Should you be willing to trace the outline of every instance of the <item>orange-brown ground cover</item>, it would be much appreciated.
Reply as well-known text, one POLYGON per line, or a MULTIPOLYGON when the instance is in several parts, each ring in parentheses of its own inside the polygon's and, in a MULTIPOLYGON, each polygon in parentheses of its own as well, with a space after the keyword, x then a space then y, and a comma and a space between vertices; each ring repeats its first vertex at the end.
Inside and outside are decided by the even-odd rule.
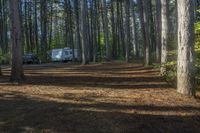
POLYGON ((72 64, 51 64, 35 66, 25 66, 26 80, 21 85, 13 84, 9 84, 7 75, 10 71, 8 67, 3 69, 5 76, 0 78, 0 132, 55 132, 78 133, 112 133, 157 132, 182 133, 186 132, 191 133, 200 132, 200 98, 194 99, 177 94, 175 89, 169 86, 159 75, 158 70, 151 68, 145 68, 139 64, 125 64, 117 62, 111 63, 107 63, 83 66, 72 64))

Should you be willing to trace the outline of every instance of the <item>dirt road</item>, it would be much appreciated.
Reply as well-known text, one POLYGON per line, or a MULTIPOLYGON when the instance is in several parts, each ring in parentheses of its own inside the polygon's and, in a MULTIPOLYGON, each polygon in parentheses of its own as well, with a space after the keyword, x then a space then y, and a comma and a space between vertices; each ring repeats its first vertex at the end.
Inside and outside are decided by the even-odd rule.
POLYGON ((111 63, 95 64, 84 66, 73 64, 54 64, 31 66, 25 66, 26 81, 19 85, 10 84, 8 81, 8 75, 10 71, 9 67, 4 67, 3 71, 5 76, 0 77, 0 132, 47 132, 86 133, 135 133, 133 132, 148 133, 153 132, 157 133, 161 132, 178 133, 196 133, 200 132, 200 98, 196 99, 185 97, 176 93, 176 90, 169 86, 159 75, 158 70, 151 68, 145 68, 139 64, 127 64, 116 62, 111 63))

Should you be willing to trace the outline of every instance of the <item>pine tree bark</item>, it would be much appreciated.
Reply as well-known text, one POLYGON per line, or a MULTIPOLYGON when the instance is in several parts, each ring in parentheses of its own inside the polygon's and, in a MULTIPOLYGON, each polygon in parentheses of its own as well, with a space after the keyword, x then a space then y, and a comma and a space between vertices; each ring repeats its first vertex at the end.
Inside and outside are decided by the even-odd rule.
POLYGON ((156 0, 156 61, 160 63, 161 55, 161 0, 156 0))
POLYGON ((24 13, 25 19, 24 17, 25 21, 25 28, 24 26, 25 32, 26 46, 26 52, 30 52, 30 46, 29 33, 28 19, 28 1, 26 0, 24 2, 24 7, 25 5, 24 9, 24 13))
POLYGON ((42 0, 41 2, 40 0, 41 7, 41 11, 40 15, 41 19, 41 41, 40 46, 41 44, 41 50, 43 58, 43 61, 46 62, 47 60, 47 52, 46 54, 47 50, 47 2, 46 0, 42 0))
POLYGON ((150 24, 150 4, 151 0, 144 0, 143 3, 143 8, 144 12, 143 10, 144 18, 144 32, 145 30, 144 37, 144 42, 145 40, 144 47, 144 62, 145 66, 149 66, 150 64, 150 26, 149 28, 150 24))
POLYGON ((101 5, 101 1, 97 0, 97 10, 98 8, 97 13, 97 39, 98 37, 97 42, 97 51, 99 52, 99 56, 97 57, 99 61, 100 60, 102 59, 102 55, 101 40, 101 25, 100 18, 101 14, 100 11, 101 5))
POLYGON ((92 14, 94 19, 93 22, 93 62, 95 63, 97 60, 97 18, 98 20, 97 15, 97 0, 94 0, 93 10, 93 14, 92 14))
POLYGON ((81 59, 81 45, 80 30, 80 26, 79 17, 80 19, 79 10, 79 1, 78 0, 74 0, 75 10, 74 8, 75 12, 75 16, 76 26, 75 24, 76 28, 76 43, 78 51, 78 60, 80 63, 81 59))
POLYGON ((130 0, 129 0, 130 2, 130 10, 132 21, 132 42, 134 53, 137 59, 138 57, 139 59, 139 48, 137 40, 136 24, 135 10, 134 7, 135 6, 134 1, 130 0))
POLYGON ((23 8, 24 10, 23 5, 23 1, 22 0, 18 1, 20 2, 19 7, 20 12, 19 10, 20 18, 21 29, 22 39, 22 54, 26 53, 25 52, 25 48, 24 50, 25 46, 25 36, 24 29, 25 31, 24 26, 24 17, 23 8))
POLYGON ((120 9, 119 18, 119 22, 120 26, 119 30, 120 34, 121 46, 122 47, 118 50, 123 52, 122 53, 122 54, 125 58, 126 54, 125 42, 125 38, 124 23, 124 13, 125 15, 123 3, 122 1, 119 1, 119 11, 120 9))
POLYGON ((117 37, 117 46, 116 55, 118 58, 121 54, 122 53, 121 46, 123 42, 121 38, 121 26, 120 11, 120 4, 118 0, 116 4, 118 5, 116 5, 117 7, 116 11, 117 10, 116 12, 118 13, 116 13, 117 15, 116 19, 117 17, 117 22, 116 27, 117 27, 116 31, 117 37))
POLYGON ((81 43, 82 47, 82 63, 83 65, 88 64, 87 53, 87 45, 88 47, 87 40, 87 22, 86 18, 87 14, 86 12, 87 12, 86 8, 87 9, 86 5, 87 7, 87 0, 82 0, 80 1, 81 11, 81 41, 82 45, 81 43))
POLYGON ((49 23, 49 29, 48 27, 49 31, 49 35, 48 46, 48 50, 51 50, 52 44, 53 28, 53 14, 54 16, 53 11, 53 1, 51 1, 50 4, 50 15, 51 13, 49 23))
POLYGON ((104 23, 104 30, 105 40, 106 54, 106 60, 110 60, 110 52, 109 37, 109 32, 108 21, 108 17, 107 4, 106 0, 103 0, 103 7, 104 17, 103 15, 104 23))
POLYGON ((195 96, 195 64, 194 39, 194 20, 195 22, 194 15, 194 1, 192 0, 177 0, 178 6, 178 52, 177 71, 177 91, 182 94, 190 96, 195 96))
POLYGON ((28 4, 28 25, 29 33, 30 47, 30 52, 33 52, 34 46, 34 38, 33 29, 32 14, 32 3, 33 5, 32 1, 29 1, 28 4))
POLYGON ((113 0, 111 0, 111 21, 112 25, 111 23, 112 31, 112 58, 116 58, 116 46, 117 40, 116 42, 117 39, 116 34, 115 30, 116 31, 115 16, 115 12, 114 14, 115 10, 114 7, 115 1, 113 0))
POLYGON ((130 1, 129 0, 125 0, 125 14, 126 12, 125 21, 125 42, 126 56, 126 62, 128 63, 130 60, 129 56, 130 58, 130 1))
MULTIPOLYGON (((3 42, 4 39, 3 40, 4 26, 3 26, 3 16, 5 15, 3 14, 2 10, 0 10, 0 46, 2 51, 2 56, 4 56, 4 54, 3 53, 5 53, 3 52, 4 51, 4 43, 3 42)), ((2 1, 0 1, 0 9, 2 9, 3 7, 2 1)), ((0 75, 1 75, 1 64, 3 63, 3 59, 2 59, 2 62, 0 63, 0 75)), ((2 58, 3 58, 3 57, 2 58)))
POLYGON ((34 26, 35 36, 35 40, 36 52, 38 55, 39 51, 39 45, 38 32, 38 27, 37 14, 38 14, 37 11, 37 0, 35 0, 34 5, 34 19, 35 23, 34 21, 35 28, 34 26))
POLYGON ((11 29, 12 47, 12 63, 11 74, 11 78, 10 80, 15 82, 19 82, 24 78, 22 62, 22 54, 21 43, 22 45, 21 38, 21 34, 20 21, 18 5, 19 1, 17 0, 9 0, 10 14, 11 25, 11 29))
POLYGON ((169 29, 168 26, 169 22, 167 21, 169 21, 168 16, 168 0, 161 0, 161 74, 162 76, 166 75, 166 69, 167 57, 167 53, 168 37, 168 32, 169 34, 168 29, 169 29))

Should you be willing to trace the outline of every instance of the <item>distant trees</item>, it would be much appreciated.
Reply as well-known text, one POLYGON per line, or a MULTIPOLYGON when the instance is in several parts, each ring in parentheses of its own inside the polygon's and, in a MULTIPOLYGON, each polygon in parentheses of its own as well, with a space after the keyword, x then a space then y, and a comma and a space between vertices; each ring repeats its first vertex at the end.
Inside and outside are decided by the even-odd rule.
POLYGON ((23 78, 24 77, 22 63, 22 49, 21 45, 22 45, 21 39, 22 41, 21 34, 20 22, 19 9, 18 5, 19 0, 9 0, 10 13, 11 27, 11 31, 12 45, 11 47, 12 51, 11 55, 12 61, 11 78, 11 81, 15 81, 20 82, 23 78))
POLYGON ((154 62, 154 59, 151 59, 155 51, 157 56, 160 56, 160 40, 156 44, 151 40, 157 40, 161 39, 159 32, 161 32, 161 25, 161 17, 155 20, 154 16, 160 15, 159 8, 161 4, 154 5, 153 0, 138 0, 137 2, 133 0, 117 1, 112 0, 110 1, 103 0, 99 1, 95 0, 86 0, 85 18, 85 22, 82 22, 82 17, 83 13, 81 9, 81 0, 76 0, 72 1, 68 0, 63 1, 59 0, 50 2, 46 0, 36 0, 32 1, 28 0, 20 0, 20 23, 22 31, 23 54, 30 52, 35 53, 45 62, 48 60, 47 52, 53 48, 58 48, 69 47, 78 49, 78 60, 82 61, 83 52, 86 51, 85 55, 87 62, 94 61, 117 59, 123 59, 129 62, 129 60, 144 57, 144 63, 147 67, 150 63, 150 59, 154 62), (82 42, 82 23, 84 23, 86 38, 84 38, 87 44, 85 51, 82 42), (157 34, 154 37, 155 30, 157 34), (140 17, 140 23, 138 20, 140 17), (156 12, 157 15, 153 14, 156 12), (154 7, 158 9, 157 11, 154 7), (155 26, 157 30, 154 29, 155 26))

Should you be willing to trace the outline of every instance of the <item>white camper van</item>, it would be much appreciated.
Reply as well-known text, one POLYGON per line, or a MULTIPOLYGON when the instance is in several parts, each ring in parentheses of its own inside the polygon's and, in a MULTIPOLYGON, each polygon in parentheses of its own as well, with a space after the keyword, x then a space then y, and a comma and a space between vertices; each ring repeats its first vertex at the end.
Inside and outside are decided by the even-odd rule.
MULTIPOLYGON (((72 61, 73 57, 73 49, 68 48, 64 48, 62 49, 53 49, 51 52, 51 59, 53 62, 72 61)), ((74 59, 77 59, 78 57, 78 50, 76 49, 74 49, 74 59)))

